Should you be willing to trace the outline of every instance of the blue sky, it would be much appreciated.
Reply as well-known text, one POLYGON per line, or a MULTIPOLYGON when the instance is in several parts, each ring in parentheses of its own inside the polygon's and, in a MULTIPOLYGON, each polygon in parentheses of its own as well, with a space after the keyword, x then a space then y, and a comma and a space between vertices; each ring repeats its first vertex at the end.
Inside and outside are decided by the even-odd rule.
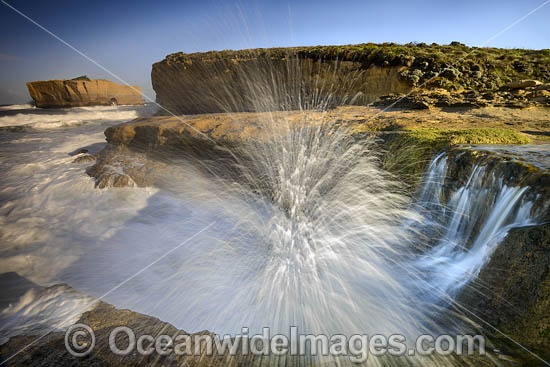
MULTIPOLYGON (((155 98, 150 81, 151 65, 171 53, 263 47, 344 44, 371 42, 389 42, 406 43, 411 41, 446 44, 456 40, 471 46, 483 46, 487 40, 525 14, 542 4, 545 0, 409 1, 294 0, 280 1, 246 0, 162 1, 105 1, 45 0, 39 1, 5 0, 128 82, 142 87, 145 94, 155 98)), ((24 82, 34 80, 70 78, 85 74, 92 78, 113 78, 7 7, 0 3, 0 29, 3 35, 0 44, 0 104, 23 103, 30 99, 24 82)), ((550 3, 491 42, 487 46, 511 48, 550 48, 550 3)))

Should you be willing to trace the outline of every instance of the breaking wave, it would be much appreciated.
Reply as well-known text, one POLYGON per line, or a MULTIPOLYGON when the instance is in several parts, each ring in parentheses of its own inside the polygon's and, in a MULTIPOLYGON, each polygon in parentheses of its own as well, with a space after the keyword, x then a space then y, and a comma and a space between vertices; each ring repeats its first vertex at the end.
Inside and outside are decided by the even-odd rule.
POLYGON ((26 105, 14 105, 5 107, 0 110, 0 127, 23 126, 38 129, 43 129, 64 127, 85 124, 94 121, 126 121, 154 113, 155 107, 150 105, 144 106, 106 106, 84 107, 78 107, 62 109, 37 109, 31 106, 24 109, 14 107, 26 105))

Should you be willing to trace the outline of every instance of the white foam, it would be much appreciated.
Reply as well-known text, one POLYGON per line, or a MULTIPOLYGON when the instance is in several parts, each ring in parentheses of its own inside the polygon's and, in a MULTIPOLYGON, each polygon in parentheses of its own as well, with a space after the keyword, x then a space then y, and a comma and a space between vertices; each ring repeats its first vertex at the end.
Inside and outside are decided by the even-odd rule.
POLYGON ((0 116, 0 126, 30 126, 37 129, 52 128, 76 125, 84 124, 89 122, 105 120, 110 121, 127 121, 142 116, 153 113, 150 106, 136 106, 132 107, 124 106, 98 106, 96 107, 80 107, 65 109, 43 110, 34 109, 28 113, 23 112, 12 115, 0 116))
POLYGON ((29 109, 33 109, 37 108, 33 105, 29 104, 16 104, 12 105, 0 106, 0 111, 12 110, 29 109))
POLYGON ((65 285, 58 285, 39 291, 33 289, 29 290, 21 297, 17 303, 10 305, 0 312, 0 344, 4 344, 12 337, 18 335, 40 334, 56 330, 62 330, 77 322, 82 314, 94 308, 98 301, 93 298, 78 292, 71 288, 65 285))

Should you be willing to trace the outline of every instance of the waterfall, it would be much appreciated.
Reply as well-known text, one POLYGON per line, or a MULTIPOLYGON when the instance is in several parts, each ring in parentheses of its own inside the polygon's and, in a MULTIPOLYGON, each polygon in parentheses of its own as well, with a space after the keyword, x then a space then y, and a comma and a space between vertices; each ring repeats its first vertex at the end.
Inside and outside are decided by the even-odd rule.
POLYGON ((458 178, 447 176, 449 165, 453 163, 446 154, 442 153, 433 160, 427 170, 425 182, 420 191, 417 204, 419 209, 424 212, 426 226, 425 233, 435 239, 435 244, 418 259, 414 262, 426 280, 437 292, 433 295, 435 299, 442 295, 454 297, 464 286, 475 280, 483 266, 487 264, 497 246, 505 237, 510 229, 535 224, 535 220, 532 215, 533 202, 527 199, 525 193, 530 188, 505 184, 507 179, 497 172, 493 172, 481 161, 475 163, 466 182, 450 195, 446 203, 444 196, 445 186, 458 178))

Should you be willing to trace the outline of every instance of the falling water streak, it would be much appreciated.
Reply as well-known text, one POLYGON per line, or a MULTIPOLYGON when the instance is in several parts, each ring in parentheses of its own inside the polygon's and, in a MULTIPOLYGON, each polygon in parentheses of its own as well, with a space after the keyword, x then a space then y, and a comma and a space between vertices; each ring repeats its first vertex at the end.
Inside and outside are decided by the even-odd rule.
MULTIPOLYGON (((510 229, 535 224, 532 214, 533 202, 523 199, 528 187, 508 186, 504 183, 504 178, 486 171, 486 167, 479 163, 474 166, 465 184, 453 192, 447 203, 442 202, 442 188, 445 182, 449 163, 446 155, 439 155, 430 165, 427 175, 428 181, 421 191, 420 201, 426 210, 430 223, 438 223, 437 228, 444 228, 441 237, 433 247, 415 262, 422 273, 427 274, 426 280, 444 294, 454 296, 466 285, 476 279, 480 271, 489 260, 496 247, 504 238, 510 229), (444 219, 438 221, 434 216, 444 219)), ((440 297, 436 296, 433 301, 437 302, 440 297)))

